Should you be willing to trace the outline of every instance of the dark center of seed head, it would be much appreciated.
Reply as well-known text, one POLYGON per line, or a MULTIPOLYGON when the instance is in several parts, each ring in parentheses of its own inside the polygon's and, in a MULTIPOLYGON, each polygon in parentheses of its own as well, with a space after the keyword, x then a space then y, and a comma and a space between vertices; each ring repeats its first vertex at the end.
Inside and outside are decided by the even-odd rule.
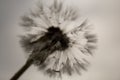
POLYGON ((56 47, 58 50, 64 50, 68 48, 69 44, 69 39, 66 34, 64 34, 62 30, 58 27, 56 27, 52 26, 48 28, 48 33, 47 31, 46 35, 52 42, 53 43, 57 44, 56 47))

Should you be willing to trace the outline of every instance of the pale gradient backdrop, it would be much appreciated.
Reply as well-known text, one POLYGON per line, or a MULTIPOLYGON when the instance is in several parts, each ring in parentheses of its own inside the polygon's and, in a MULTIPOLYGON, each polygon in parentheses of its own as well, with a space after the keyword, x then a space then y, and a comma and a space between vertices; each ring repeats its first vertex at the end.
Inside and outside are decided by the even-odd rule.
MULTIPOLYGON (((75 75, 71 78, 64 76, 63 80, 120 80, 120 0, 67 0, 66 3, 67 4, 71 4, 80 8, 81 8, 81 11, 85 11, 82 13, 85 13, 89 18, 89 19, 94 26, 95 26, 95 30, 98 36, 98 49, 93 57, 92 62, 91 60, 91 65, 88 70, 87 72, 82 72, 84 73, 80 76, 77 76, 75 75)), ((0 80, 9 80, 18 69, 25 63, 26 59, 24 52, 20 46, 19 43, 19 39, 17 36, 22 33, 22 29, 20 28, 18 24, 20 20, 20 16, 29 11, 29 9, 35 5, 36 0, 0 0, 0 80)), ((29 68, 25 73, 19 80, 50 80, 49 78, 45 76, 39 71, 38 71, 36 67, 33 66, 29 68)), ((51 0, 47 0, 49 1, 51 0)))

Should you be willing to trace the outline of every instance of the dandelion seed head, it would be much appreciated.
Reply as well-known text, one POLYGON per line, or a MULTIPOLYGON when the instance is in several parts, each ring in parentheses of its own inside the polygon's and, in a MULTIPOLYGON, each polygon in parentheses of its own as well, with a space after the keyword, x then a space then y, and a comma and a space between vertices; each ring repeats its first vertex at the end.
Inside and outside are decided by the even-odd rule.
POLYGON ((69 75, 71 75, 74 73, 81 74, 81 70, 87 70, 87 67, 89 63, 87 60, 88 56, 93 54, 93 51, 96 47, 96 41, 97 43, 96 35, 92 33, 91 32, 89 24, 87 19, 80 22, 79 26, 75 26, 76 22, 77 19, 81 17, 78 13, 79 12, 75 9, 71 7, 64 8, 63 2, 60 0, 54 0, 52 4, 48 6, 43 4, 46 4, 40 0, 40 2, 37 6, 37 10, 30 12, 30 14, 28 15, 24 15, 22 18, 21 25, 25 28, 27 28, 26 32, 29 32, 25 35, 22 35, 21 38, 21 44, 24 50, 28 53, 29 59, 31 59, 35 62, 33 64, 39 67, 39 69, 50 76, 55 76, 58 74, 60 76, 65 73, 69 75))

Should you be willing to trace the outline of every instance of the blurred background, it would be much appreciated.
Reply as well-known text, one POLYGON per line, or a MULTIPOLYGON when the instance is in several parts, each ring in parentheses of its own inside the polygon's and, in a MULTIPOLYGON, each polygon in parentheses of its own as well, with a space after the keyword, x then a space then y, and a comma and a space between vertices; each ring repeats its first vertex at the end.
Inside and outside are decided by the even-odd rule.
MULTIPOLYGON (((71 77, 64 76, 63 80, 120 80, 120 33, 120 0, 65 0, 66 4, 71 4, 75 6, 80 8, 82 13, 86 15, 94 26, 96 34, 98 35, 98 49, 97 49, 95 54, 92 59, 91 64, 87 72, 82 72, 84 73, 80 76, 73 75, 73 77, 69 78, 71 77)), ((25 63, 26 59, 25 54, 21 47, 20 47, 18 35, 22 33, 22 29, 19 26, 20 16, 21 16, 27 12, 28 12, 30 8, 31 8, 35 5, 36 1, 37 0, 0 0, 0 80, 9 80, 18 69, 25 63)), ((25 73, 19 80, 50 80, 50 79, 41 73, 36 67, 33 66, 29 68, 25 73)), ((49 1, 51 0, 47 0, 49 1)))

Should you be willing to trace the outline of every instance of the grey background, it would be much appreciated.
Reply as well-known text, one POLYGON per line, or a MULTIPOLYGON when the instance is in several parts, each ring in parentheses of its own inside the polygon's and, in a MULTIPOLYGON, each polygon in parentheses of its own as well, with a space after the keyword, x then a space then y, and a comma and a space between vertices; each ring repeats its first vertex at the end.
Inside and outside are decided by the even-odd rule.
MULTIPOLYGON (((75 75, 74 76, 70 78, 66 76, 65 75, 64 80, 120 80, 120 33, 120 5, 120 0, 67 0, 66 4, 67 3, 71 3, 87 13, 86 15, 88 15, 90 21, 94 24, 96 33, 98 34, 99 43, 98 44, 98 49, 93 57, 92 61, 91 62, 92 65, 90 66, 88 71, 83 73, 80 77, 75 75)), ((34 6, 36 1, 34 0, 0 0, 0 80, 9 80, 12 75, 25 63, 26 59, 24 53, 19 44, 19 39, 17 36, 22 33, 22 29, 20 28, 18 24, 20 20, 20 16, 21 16, 28 11, 30 10, 28 9, 34 6)), ((33 66, 29 68, 25 73, 19 80, 50 80, 49 78, 44 75, 39 71, 37 71, 37 68, 33 66)), ((49 1, 51 0, 47 0, 49 1)))

